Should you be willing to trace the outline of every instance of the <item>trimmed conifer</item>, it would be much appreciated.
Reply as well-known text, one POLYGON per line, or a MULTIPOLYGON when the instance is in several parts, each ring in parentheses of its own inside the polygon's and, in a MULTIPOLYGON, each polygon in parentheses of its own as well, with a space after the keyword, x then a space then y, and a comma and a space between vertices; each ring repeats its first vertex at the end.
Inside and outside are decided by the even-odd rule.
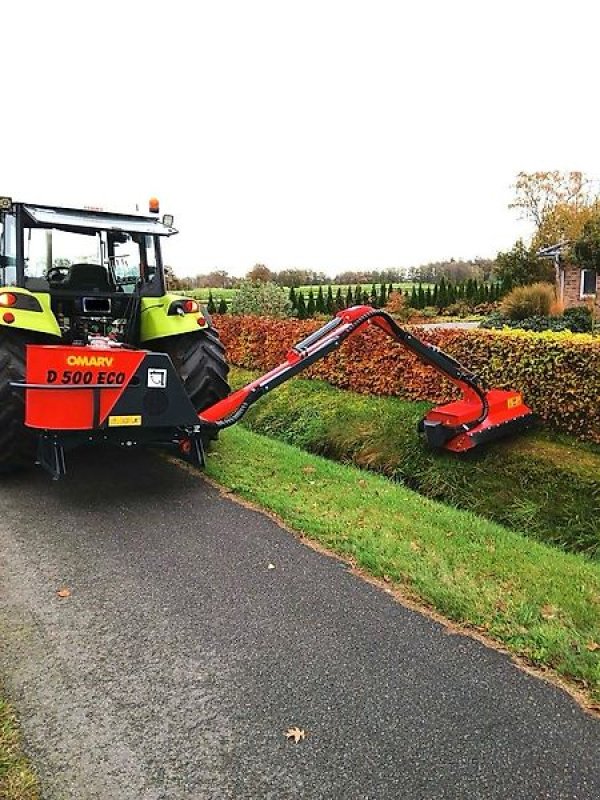
POLYGON ((297 294, 297 304, 296 308, 297 310, 297 315, 299 319, 306 319, 307 315, 307 310, 303 292, 299 291, 297 294))
POLYGON ((319 286, 316 301, 316 312, 320 314, 326 314, 326 309, 325 300, 322 286, 319 286))
POLYGON ((327 314, 332 315, 334 311, 335 306, 333 293, 331 285, 328 286, 326 305, 326 310, 327 314))

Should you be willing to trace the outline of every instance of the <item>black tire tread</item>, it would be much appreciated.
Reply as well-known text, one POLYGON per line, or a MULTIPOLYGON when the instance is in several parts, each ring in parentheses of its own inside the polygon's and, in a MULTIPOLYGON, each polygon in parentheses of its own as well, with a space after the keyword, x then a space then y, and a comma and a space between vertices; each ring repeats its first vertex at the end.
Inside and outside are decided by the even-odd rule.
POLYGON ((34 465, 36 457, 37 436, 35 432, 24 425, 25 409, 25 392, 10 385, 11 381, 20 382, 25 381, 25 372, 26 344, 35 342, 35 337, 27 331, 15 330, 0 330, 0 472, 7 472, 34 465))

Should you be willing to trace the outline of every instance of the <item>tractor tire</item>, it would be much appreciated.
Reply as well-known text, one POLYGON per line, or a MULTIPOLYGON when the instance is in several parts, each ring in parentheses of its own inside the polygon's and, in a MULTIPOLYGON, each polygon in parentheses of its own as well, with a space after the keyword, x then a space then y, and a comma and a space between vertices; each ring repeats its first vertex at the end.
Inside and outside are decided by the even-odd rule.
POLYGON ((36 461, 37 436, 35 431, 26 427, 24 423, 25 407, 25 390, 12 387, 11 382, 25 382, 26 344, 35 342, 32 335, 22 331, 1 329, 0 334, 0 472, 5 473, 32 466, 36 461))
MULTIPOLYGON (((228 396, 231 390, 227 381, 229 366, 226 361, 223 346, 216 331, 212 327, 204 330, 164 338, 153 343, 152 349, 169 355, 195 410, 200 412, 216 402, 228 396)), ((218 432, 207 428, 203 439, 205 444, 217 438, 218 432)))

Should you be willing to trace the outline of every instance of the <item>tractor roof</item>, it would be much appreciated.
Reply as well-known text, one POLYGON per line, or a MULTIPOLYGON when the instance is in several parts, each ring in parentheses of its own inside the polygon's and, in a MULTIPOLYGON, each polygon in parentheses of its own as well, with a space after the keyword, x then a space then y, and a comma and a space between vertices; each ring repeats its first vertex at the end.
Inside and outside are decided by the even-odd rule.
POLYGON ((21 206, 35 227, 74 230, 78 229, 115 231, 131 233, 150 234, 165 236, 171 236, 178 232, 175 228, 164 224, 161 218, 157 216, 145 216, 133 214, 123 214, 93 209, 80 209, 45 206, 23 203, 21 206))

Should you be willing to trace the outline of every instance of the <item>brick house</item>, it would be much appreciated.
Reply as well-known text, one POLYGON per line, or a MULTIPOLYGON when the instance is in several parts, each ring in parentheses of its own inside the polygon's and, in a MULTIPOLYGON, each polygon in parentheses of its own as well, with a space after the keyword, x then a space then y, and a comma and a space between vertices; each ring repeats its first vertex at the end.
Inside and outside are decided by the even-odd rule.
POLYGON ((544 248, 537 253, 542 257, 554 260, 557 296, 566 308, 578 306, 587 306, 592 308, 596 317, 600 317, 600 271, 589 269, 583 269, 578 265, 572 263, 564 257, 570 242, 563 242, 552 246, 544 248))

